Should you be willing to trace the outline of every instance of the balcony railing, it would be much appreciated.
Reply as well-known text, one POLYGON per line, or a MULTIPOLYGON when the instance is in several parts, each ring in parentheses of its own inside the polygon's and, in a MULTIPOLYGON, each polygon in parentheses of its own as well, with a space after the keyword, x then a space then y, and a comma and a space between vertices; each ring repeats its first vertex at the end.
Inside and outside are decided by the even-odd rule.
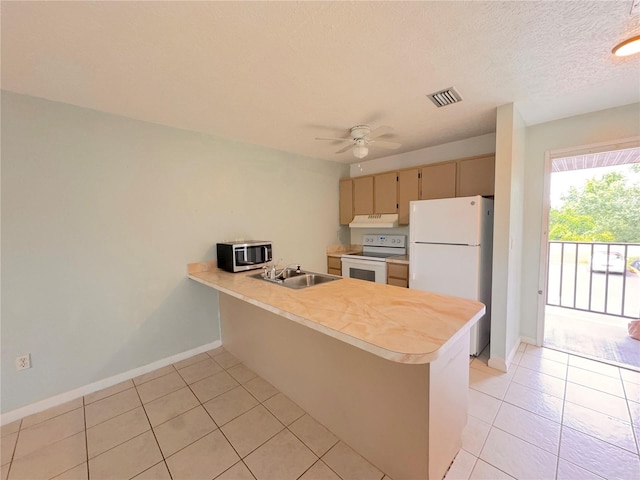
POLYGON ((563 242, 549 241, 548 246, 548 259, 549 259, 546 303, 550 305, 629 318, 640 318, 640 243, 607 243, 563 242))

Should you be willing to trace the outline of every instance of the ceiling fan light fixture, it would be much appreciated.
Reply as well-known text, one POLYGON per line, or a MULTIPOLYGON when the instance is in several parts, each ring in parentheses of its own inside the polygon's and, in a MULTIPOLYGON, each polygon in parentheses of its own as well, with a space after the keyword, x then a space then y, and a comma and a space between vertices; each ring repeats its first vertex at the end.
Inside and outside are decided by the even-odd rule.
POLYGON ((640 52, 640 35, 628 39, 622 42, 612 49, 612 53, 617 56, 627 56, 635 54, 640 52))
POLYGON ((361 159, 365 157, 368 153, 368 148, 366 145, 360 144, 356 144, 353 148, 352 153, 353 151, 353 154, 356 158, 361 159))

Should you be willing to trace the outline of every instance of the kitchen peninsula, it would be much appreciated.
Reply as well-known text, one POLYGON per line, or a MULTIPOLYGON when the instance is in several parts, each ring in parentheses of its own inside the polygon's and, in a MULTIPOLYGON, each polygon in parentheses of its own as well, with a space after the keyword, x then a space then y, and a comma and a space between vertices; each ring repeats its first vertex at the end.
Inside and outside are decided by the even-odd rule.
POLYGON ((442 478, 461 446, 461 436, 467 416, 469 329, 484 314, 484 305, 474 301, 346 278, 300 290, 293 290, 248 276, 256 272, 233 274, 217 269, 215 262, 190 264, 188 270, 190 278, 218 291, 222 344, 246 365, 275 386, 362 455, 394 479, 442 478))

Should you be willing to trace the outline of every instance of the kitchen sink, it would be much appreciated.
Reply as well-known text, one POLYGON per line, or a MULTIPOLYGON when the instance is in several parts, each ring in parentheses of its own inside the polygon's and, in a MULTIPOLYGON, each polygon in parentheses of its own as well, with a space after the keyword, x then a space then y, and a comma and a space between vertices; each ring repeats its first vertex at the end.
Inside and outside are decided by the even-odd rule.
POLYGON ((296 289, 300 289, 341 279, 341 277, 334 276, 330 275, 313 273, 307 273, 307 274, 289 278, 284 279, 283 285, 289 288, 296 289))
POLYGON ((284 279, 292 278, 300 276, 306 275, 310 272, 305 272, 301 270, 297 270, 293 268, 287 268, 279 275, 284 279))
POLYGON ((303 289, 309 287, 342 279, 342 277, 332 275, 301 271, 297 273, 295 269, 287 269, 284 273, 283 277, 276 280, 272 280, 264 277, 263 273, 249 275, 253 278, 259 279, 289 288, 294 289, 303 289))

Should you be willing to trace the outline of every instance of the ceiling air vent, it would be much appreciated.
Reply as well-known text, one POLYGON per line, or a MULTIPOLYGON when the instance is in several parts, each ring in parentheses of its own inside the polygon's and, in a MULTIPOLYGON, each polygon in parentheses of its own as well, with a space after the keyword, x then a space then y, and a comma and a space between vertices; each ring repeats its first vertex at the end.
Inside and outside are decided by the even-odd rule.
POLYGON ((442 107, 463 101, 460 95, 455 89, 454 87, 450 87, 450 88, 433 93, 428 95, 428 98, 438 107, 442 107))

